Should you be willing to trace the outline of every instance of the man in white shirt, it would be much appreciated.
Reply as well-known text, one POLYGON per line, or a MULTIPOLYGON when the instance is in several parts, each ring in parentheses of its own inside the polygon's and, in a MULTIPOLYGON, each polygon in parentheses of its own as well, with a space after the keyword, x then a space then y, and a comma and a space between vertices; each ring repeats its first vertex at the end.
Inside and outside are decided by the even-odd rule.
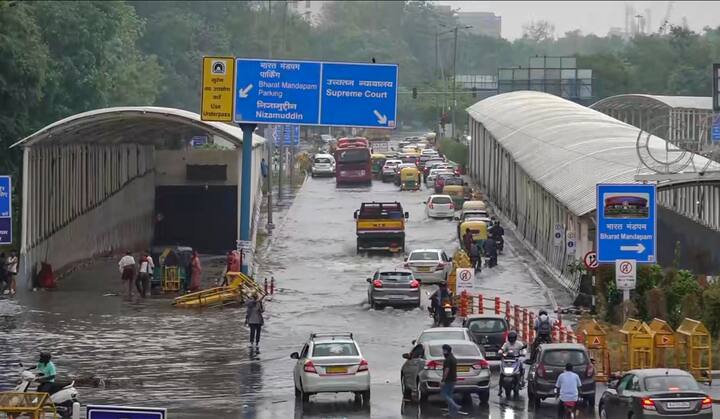
POLYGON ((571 363, 567 363, 564 372, 558 376, 556 383, 556 387, 560 401, 558 405, 558 410, 559 417, 562 417, 563 410, 566 408, 574 408, 579 399, 580 389, 582 385, 580 378, 573 370, 573 366, 571 363))
POLYGON ((145 298, 149 289, 150 285, 150 277, 152 276, 154 269, 154 264, 151 256, 147 253, 143 253, 143 255, 140 260, 139 267, 139 272, 138 276, 136 280, 136 286, 141 297, 145 298))
POLYGON ((127 290, 127 296, 128 300, 132 300, 132 296, 133 280, 135 276, 135 271, 136 263, 130 251, 127 251, 125 256, 121 258, 118 264, 121 275, 121 280, 126 282, 127 290))

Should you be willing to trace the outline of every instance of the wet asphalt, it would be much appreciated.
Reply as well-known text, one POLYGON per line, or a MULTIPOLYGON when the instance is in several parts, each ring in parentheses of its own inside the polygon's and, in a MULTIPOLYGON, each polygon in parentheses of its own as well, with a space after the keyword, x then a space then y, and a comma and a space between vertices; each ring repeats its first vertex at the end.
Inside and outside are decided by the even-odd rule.
MULTIPOLYGON (((119 285, 116 260, 104 260, 64 278, 58 290, 32 293, 26 291, 14 299, 0 300, 0 347, 4 348, 0 363, 0 388, 12 387, 17 375, 17 361, 32 362, 40 349, 52 350, 61 377, 77 378, 81 401, 87 403, 166 407, 172 419, 231 418, 442 418, 444 404, 436 398, 423 408, 402 400, 399 382, 402 354, 410 349, 412 340, 432 323, 426 309, 427 298, 420 309, 369 309, 365 279, 377 267, 402 265, 403 255, 356 255, 353 211, 364 201, 399 200, 410 215, 406 229, 408 251, 417 248, 442 248, 452 255, 457 247, 456 224, 450 220, 428 220, 424 213, 424 201, 430 191, 401 192, 391 183, 375 182, 372 187, 336 189, 334 179, 308 179, 282 217, 275 218, 276 230, 258 254, 261 269, 256 278, 276 277, 278 292, 266 302, 266 320, 259 352, 248 346, 248 329, 243 326, 244 310, 240 307, 191 311, 172 308, 167 297, 129 303, 117 296, 119 285), (311 332, 352 331, 370 365, 372 380, 372 399, 370 405, 357 405, 350 394, 318 395, 304 405, 294 399, 291 352, 299 351, 311 332)), ((496 296, 530 308, 550 307, 543 289, 527 273, 528 256, 511 234, 507 234, 506 250, 495 269, 484 269, 478 276, 481 292, 488 297, 496 296)), ((516 400, 498 399, 494 381, 489 406, 478 406, 477 399, 463 408, 473 418, 555 418, 554 400, 533 411, 528 411, 525 392, 516 400)))

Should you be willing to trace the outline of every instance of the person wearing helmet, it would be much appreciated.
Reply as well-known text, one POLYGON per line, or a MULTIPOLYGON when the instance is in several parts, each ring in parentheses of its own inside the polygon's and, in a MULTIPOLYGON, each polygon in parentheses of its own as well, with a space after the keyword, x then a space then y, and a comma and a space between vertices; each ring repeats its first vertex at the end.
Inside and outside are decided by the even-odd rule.
MULTIPOLYGON (((502 357, 506 354, 513 353, 517 357, 522 357, 525 346, 522 342, 517 339, 517 332, 513 330, 508 333, 507 340, 503 345, 499 351, 499 355, 502 357)), ((520 363, 520 372, 521 370, 520 379, 520 388, 524 387, 524 372, 523 363, 520 363)), ((503 388, 499 388, 500 396, 503 388)))
POLYGON ((54 364, 51 360, 52 357, 50 353, 46 352, 41 352, 36 368, 39 373, 39 377, 37 379, 40 383, 37 390, 39 392, 45 392, 49 393, 55 380, 56 373, 56 369, 54 364))
POLYGON ((444 317, 444 310, 442 310, 443 304, 448 301, 452 304, 452 296, 450 292, 447 287, 447 283, 444 281, 439 284, 438 289, 430 296, 431 308, 432 314, 437 314, 437 319, 441 321, 444 317))
POLYGON ((534 328, 536 335, 533 344, 530 362, 533 363, 537 354, 537 350, 540 344, 545 343, 552 343, 552 333, 553 321, 550 317, 545 309, 541 309, 538 314, 538 317, 535 321, 534 328))

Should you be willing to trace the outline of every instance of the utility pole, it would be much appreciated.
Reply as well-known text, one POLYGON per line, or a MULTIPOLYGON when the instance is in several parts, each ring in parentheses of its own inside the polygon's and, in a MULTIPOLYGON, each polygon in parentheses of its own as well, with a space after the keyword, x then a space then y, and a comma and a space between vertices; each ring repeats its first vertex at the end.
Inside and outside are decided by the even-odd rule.
POLYGON ((456 80, 457 72, 456 70, 457 54, 458 28, 457 25, 454 29, 453 63, 453 74, 452 97, 452 136, 456 137, 456 99, 456 80))
MULTIPOLYGON (((273 195, 272 183, 273 169, 274 164, 273 159, 273 139, 268 139, 266 134, 268 160, 267 158, 267 188, 268 200, 267 202, 268 208, 266 231, 271 235, 274 228, 273 217, 272 194, 273 195)), ((272 58, 272 36, 270 32, 268 39, 268 49, 267 53, 269 59, 272 58)), ((270 1, 268 1, 268 28, 271 28, 271 11, 272 5, 270 1)))

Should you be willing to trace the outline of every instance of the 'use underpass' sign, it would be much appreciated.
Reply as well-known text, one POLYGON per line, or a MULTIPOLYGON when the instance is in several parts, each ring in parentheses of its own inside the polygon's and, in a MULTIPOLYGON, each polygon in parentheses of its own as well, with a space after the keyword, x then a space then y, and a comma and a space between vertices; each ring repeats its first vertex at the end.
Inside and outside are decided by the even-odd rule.
POLYGON ((394 64, 376 64, 270 60, 237 58, 235 68, 235 100, 234 121, 240 123, 288 124, 385 128, 395 128, 397 109, 397 91, 398 67, 394 64))

